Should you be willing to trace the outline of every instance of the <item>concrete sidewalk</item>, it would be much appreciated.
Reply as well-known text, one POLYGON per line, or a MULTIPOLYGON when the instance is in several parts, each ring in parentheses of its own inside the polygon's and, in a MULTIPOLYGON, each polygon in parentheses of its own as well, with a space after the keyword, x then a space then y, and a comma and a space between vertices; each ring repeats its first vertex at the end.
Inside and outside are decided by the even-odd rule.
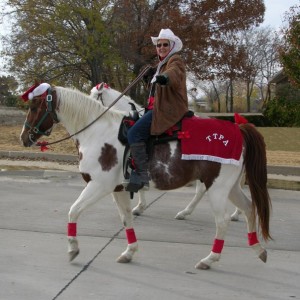
MULTIPOLYGON (((1 273, 0 280, 0 299, 6 300, 77 299, 75 300, 160 299, 183 300, 188 299, 214 300, 219 299, 259 299, 300 299, 299 281, 300 275, 299 253, 300 249, 299 230, 300 192, 275 189, 270 190, 273 206, 273 212, 270 227, 274 240, 265 245, 268 251, 268 260, 266 264, 260 261, 247 245, 245 221, 232 222, 229 227, 221 260, 208 271, 194 269, 194 265, 210 251, 215 232, 214 220, 206 196, 191 216, 181 222, 173 217, 192 199, 195 191, 193 187, 186 187, 170 192, 151 191, 146 194, 148 207, 144 214, 134 219, 136 235, 139 241, 139 250, 130 264, 119 264, 114 261, 126 247, 125 234, 115 205, 110 196, 83 212, 78 221, 78 238, 81 252, 74 262, 69 264, 67 254, 66 227, 68 210, 82 190, 85 184, 81 178, 72 172, 63 172, 47 170, 16 172, 1 172, 0 181, 0 237, 1 241, 0 256, 1 273)), ((137 201, 136 196, 132 201, 133 207, 137 201)))

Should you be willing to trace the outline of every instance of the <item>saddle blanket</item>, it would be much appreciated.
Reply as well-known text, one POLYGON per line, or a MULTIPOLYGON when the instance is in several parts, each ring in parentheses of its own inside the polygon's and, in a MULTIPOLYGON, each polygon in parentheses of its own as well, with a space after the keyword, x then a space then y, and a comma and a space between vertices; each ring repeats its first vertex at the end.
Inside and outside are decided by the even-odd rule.
POLYGON ((229 121, 214 119, 206 119, 195 116, 191 118, 184 118, 182 121, 182 128, 180 133, 182 156, 182 160, 205 160, 217 162, 225 164, 230 164, 239 165, 239 161, 242 151, 243 138, 238 125, 229 121))

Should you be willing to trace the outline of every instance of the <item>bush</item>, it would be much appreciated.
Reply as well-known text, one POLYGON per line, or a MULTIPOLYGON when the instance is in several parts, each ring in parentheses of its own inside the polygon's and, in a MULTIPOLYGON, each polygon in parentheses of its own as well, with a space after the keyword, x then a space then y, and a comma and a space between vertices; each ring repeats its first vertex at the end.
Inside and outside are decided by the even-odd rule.
POLYGON ((8 107, 16 107, 16 105, 18 101, 18 97, 13 95, 9 95, 5 97, 4 100, 4 105, 8 107))
POLYGON ((284 98, 275 98, 268 102, 265 109, 264 114, 269 123, 274 127, 300 127, 300 101, 298 100, 291 101, 284 98))
MULTIPOLYGON (((252 115, 248 115, 246 116, 242 116, 245 117, 248 121, 248 122, 253 124, 257 127, 266 127, 271 126, 271 125, 268 120, 264 115, 256 115, 250 116, 252 115)), ((234 122, 234 116, 218 116, 215 118, 219 119, 226 120, 233 122, 234 122)))

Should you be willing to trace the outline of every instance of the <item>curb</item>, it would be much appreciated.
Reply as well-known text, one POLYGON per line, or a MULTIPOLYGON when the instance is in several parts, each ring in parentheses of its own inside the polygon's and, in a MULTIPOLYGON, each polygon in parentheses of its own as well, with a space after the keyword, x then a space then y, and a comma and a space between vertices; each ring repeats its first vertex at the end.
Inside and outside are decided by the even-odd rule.
POLYGON ((18 159, 20 160, 25 159, 40 160, 62 162, 62 161, 67 162, 78 162, 78 156, 74 155, 62 154, 56 154, 41 152, 32 152, 12 151, 0 151, 0 158, 9 159, 18 159))
MULTIPOLYGON (((267 166, 268 178, 268 188, 300 191, 300 167, 286 166, 276 166, 270 165, 267 166)), ((11 151, 0 151, 0 159, 25 160, 40 160, 52 162, 59 162, 78 163, 78 156, 73 155, 61 154, 55 154, 40 152, 33 152, 11 151)), ((40 175, 39 177, 47 178, 52 177, 76 177, 81 174, 75 172, 67 171, 53 171, 49 170, 39 171, 35 170, 17 171, 10 171, 0 172, 2 176, 4 172, 6 175, 11 175, 15 176, 19 175, 24 176, 40 175), (36 172, 40 172, 39 174, 36 172)))

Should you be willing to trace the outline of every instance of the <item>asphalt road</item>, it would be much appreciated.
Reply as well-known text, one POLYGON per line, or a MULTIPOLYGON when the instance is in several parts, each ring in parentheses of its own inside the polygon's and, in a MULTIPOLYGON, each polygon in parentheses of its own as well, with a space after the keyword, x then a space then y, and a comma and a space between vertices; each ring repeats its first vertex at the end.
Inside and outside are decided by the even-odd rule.
MULTIPOLYGON (((194 265, 209 253, 215 230, 214 220, 207 199, 203 199, 192 215, 183 221, 175 220, 174 216, 190 201, 194 194, 194 187, 186 187, 170 192, 150 191, 147 196, 148 208, 143 215, 135 218, 135 228, 139 244, 139 250, 130 264, 119 264, 114 261, 126 247, 125 236, 117 210, 109 195, 81 215, 78 224, 78 234, 81 252, 74 262, 68 263, 66 233, 67 215, 69 208, 83 189, 84 183, 78 175, 72 172, 30 171, 24 173, 0 172, 0 237, 1 241, 0 254, 0 300, 85 299, 179 299, 252 299, 300 299, 299 279, 300 275, 300 262, 299 258, 300 244, 300 191, 270 189, 273 206, 271 230, 274 240, 265 245, 268 251, 268 260, 266 264, 260 261, 247 245, 245 220, 230 223, 221 260, 206 271, 194 269, 194 265)), ((137 199, 132 199, 132 205, 136 204, 137 199)))

